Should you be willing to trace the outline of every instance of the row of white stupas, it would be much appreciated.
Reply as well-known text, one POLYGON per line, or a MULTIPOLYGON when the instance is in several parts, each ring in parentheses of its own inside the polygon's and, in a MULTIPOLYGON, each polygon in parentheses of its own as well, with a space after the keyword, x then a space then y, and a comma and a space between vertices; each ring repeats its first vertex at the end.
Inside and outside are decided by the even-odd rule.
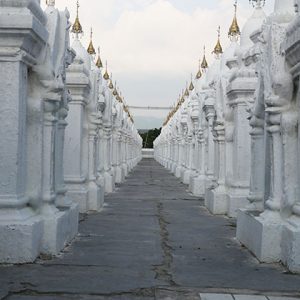
POLYGON ((56 10, 54 0, 48 0, 46 11, 42 11, 39 0, 12 0, 0 1, 0 140, 0 263, 21 263, 34 261, 39 254, 57 254, 77 233, 79 212, 98 211, 102 209, 105 192, 112 192, 116 183, 120 183, 141 158, 142 140, 134 126, 131 115, 106 71, 102 77, 102 63, 100 57, 94 64, 95 51, 91 40, 88 51, 84 49, 78 37, 83 32, 78 16, 72 28, 69 19, 69 12, 56 10), (70 47, 70 29, 76 37, 70 47))
POLYGON ((212 214, 226 214, 231 217, 237 217, 237 239, 246 246, 263 262, 281 262, 294 272, 300 272, 300 128, 299 124, 300 110, 299 77, 300 73, 300 16, 298 12, 299 0, 275 0, 275 11, 270 16, 266 16, 263 10, 263 0, 252 1, 254 5, 254 12, 240 32, 235 15, 229 34, 232 43, 223 53, 219 40, 214 51, 216 58, 212 66, 208 68, 205 58, 194 82, 179 101, 177 106, 169 115, 160 135, 155 142, 155 158, 184 182, 192 193, 205 199, 205 204, 212 214))

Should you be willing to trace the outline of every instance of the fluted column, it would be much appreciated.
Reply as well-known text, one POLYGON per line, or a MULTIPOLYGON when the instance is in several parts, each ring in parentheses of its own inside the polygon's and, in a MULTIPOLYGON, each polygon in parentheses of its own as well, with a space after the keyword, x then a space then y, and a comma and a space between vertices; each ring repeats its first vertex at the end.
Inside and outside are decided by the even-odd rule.
POLYGON ((206 117, 208 121, 207 132, 207 167, 206 172, 207 178, 207 182, 206 187, 210 187, 211 184, 213 179, 214 171, 214 147, 213 126, 215 113, 214 108, 212 105, 208 105, 203 109, 205 109, 206 117))
POLYGON ((264 206, 265 182, 265 177, 261 175, 265 173, 265 153, 261 150, 265 148, 264 129, 264 120, 260 120, 254 117, 249 121, 252 128, 250 132, 251 140, 251 164, 250 185, 250 189, 248 199, 251 204, 249 207, 249 209, 262 211, 264 206))

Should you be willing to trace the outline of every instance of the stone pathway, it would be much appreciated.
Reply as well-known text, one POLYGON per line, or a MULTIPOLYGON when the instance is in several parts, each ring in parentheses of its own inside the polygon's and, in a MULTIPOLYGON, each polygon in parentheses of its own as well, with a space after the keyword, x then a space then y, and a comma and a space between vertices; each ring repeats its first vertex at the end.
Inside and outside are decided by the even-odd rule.
POLYGON ((230 294, 200 294, 200 299, 203 300, 293 300, 298 299, 300 298, 282 297, 274 296, 246 295, 240 295, 234 294, 236 295, 230 294))
POLYGON ((279 265, 259 264, 249 252, 235 241, 235 225, 233 221, 223 217, 211 216, 203 206, 203 202, 187 193, 186 187, 154 160, 143 160, 126 181, 116 192, 106 197, 106 206, 101 213, 83 216, 80 225, 80 234, 73 244, 67 248, 59 258, 41 258, 34 264, 0 267, 0 299, 19 300, 40 299, 44 300, 65 299, 152 300, 156 299, 173 300, 199 300, 202 292, 202 299, 218 300, 227 299, 262 299, 277 300, 290 298, 275 298, 275 296, 300 297, 300 276, 290 274, 279 265), (237 295, 258 294, 271 296, 259 298, 236 296, 222 296, 221 293, 237 295), (207 296, 208 293, 218 294, 207 296))

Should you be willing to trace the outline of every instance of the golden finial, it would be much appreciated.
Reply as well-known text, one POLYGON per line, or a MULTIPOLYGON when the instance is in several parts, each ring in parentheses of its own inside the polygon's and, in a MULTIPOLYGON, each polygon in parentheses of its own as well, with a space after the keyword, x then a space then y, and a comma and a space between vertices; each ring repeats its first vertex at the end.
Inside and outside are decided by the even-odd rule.
POLYGON ((118 96, 118 101, 121 103, 123 103, 123 98, 120 96, 118 96))
POLYGON ((121 95, 122 95, 120 91, 120 96, 118 90, 116 90, 117 94, 116 99, 121 103, 122 103, 122 99, 121 95))
POLYGON ((239 37, 241 34, 237 19, 237 0, 235 0, 234 9, 235 7, 234 17, 231 25, 229 31, 228 35, 231 41, 237 41, 239 37))
POLYGON ((93 31, 91 27, 90 37, 90 41, 87 51, 90 55, 95 55, 96 53, 95 49, 93 45, 92 39, 93 37, 93 31))
POLYGON ((199 58, 199 68, 197 73, 195 79, 200 79, 202 77, 201 66, 201 62, 199 58))
POLYGON ((111 72, 110 80, 109 87, 111 90, 114 89, 113 83, 112 80, 112 74, 111 72))
POLYGON ((189 96, 188 83, 187 81, 186 83, 186 87, 185 91, 184 96, 188 97, 189 96))
POLYGON ((215 54, 216 58, 219 58, 222 53, 223 53, 223 51, 220 41, 220 26, 219 26, 217 31, 218 33, 218 38, 217 43, 215 47, 213 52, 211 53, 215 54))
POLYGON ((55 0, 46 0, 46 5, 49 6, 55 6, 55 0))
POLYGON ((203 59, 201 64, 201 68, 204 70, 206 70, 208 68, 208 64, 206 58, 206 52, 205 54, 206 50, 205 45, 204 47, 204 54, 203 59))
POLYGON ((184 89, 182 89, 182 92, 180 98, 181 96, 180 104, 183 104, 185 102, 184 93, 184 89))
POLYGON ((110 77, 109 76, 107 66, 107 60, 106 62, 106 70, 103 76, 103 77, 105 80, 109 80, 110 77))
POLYGON ((121 104, 122 102, 122 93, 120 90, 119 93, 117 89, 117 94, 116 98, 121 104))
POLYGON ((181 101, 181 94, 179 94, 179 96, 176 107, 176 111, 178 111, 179 107, 180 109, 181 101))
POLYGON ((115 90, 116 95, 115 96, 117 100, 117 101, 121 103, 122 101, 121 102, 121 97, 119 96, 119 92, 117 88, 115 90))
POLYGON ((193 80, 193 76, 191 73, 191 80, 189 88, 190 91, 193 91, 194 89, 193 80))
POLYGON ((79 20, 79 9, 80 5, 79 4, 79 0, 77 0, 77 13, 75 21, 72 27, 72 28, 71 32, 77 35, 75 36, 78 37, 78 35, 83 33, 82 27, 79 20))
POLYGON ((249 0, 249 3, 252 3, 253 7, 255 7, 259 8, 265 5, 266 0, 249 0))
MULTIPOLYGON (((118 92, 116 86, 116 80, 115 83, 115 87, 113 91, 113 95, 115 96, 118 96, 118 92)), ((116 97, 117 99, 118 101, 118 97, 116 97)))
POLYGON ((99 69, 103 67, 102 61, 100 57, 100 47, 98 47, 98 56, 97 60, 96 65, 99 69))

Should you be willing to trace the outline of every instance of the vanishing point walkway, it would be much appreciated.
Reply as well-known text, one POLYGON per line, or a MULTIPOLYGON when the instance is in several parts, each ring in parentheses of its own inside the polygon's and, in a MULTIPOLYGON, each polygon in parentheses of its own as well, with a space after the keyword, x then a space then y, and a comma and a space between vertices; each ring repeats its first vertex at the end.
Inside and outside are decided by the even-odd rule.
MULTIPOLYGON (((292 297, 300 295, 300 276, 290 274, 279 265, 259 264, 255 258, 235 241, 235 225, 233 221, 223 217, 212 216, 203 206, 202 201, 190 195, 179 181, 155 161, 143 160, 116 192, 106 197, 106 206, 101 213, 82 216, 78 237, 72 245, 68 247, 60 257, 52 258, 41 257, 35 264, 0 267, 0 299, 19 300, 40 299, 44 300, 63 299, 85 299, 136 300, 140 299, 189 300, 200 299, 199 293, 263 294, 271 297, 261 297, 255 299, 284 299, 271 296, 282 295, 292 297)), ((202 299, 254 299, 248 297, 230 296, 208 296, 202 295, 202 299)))

